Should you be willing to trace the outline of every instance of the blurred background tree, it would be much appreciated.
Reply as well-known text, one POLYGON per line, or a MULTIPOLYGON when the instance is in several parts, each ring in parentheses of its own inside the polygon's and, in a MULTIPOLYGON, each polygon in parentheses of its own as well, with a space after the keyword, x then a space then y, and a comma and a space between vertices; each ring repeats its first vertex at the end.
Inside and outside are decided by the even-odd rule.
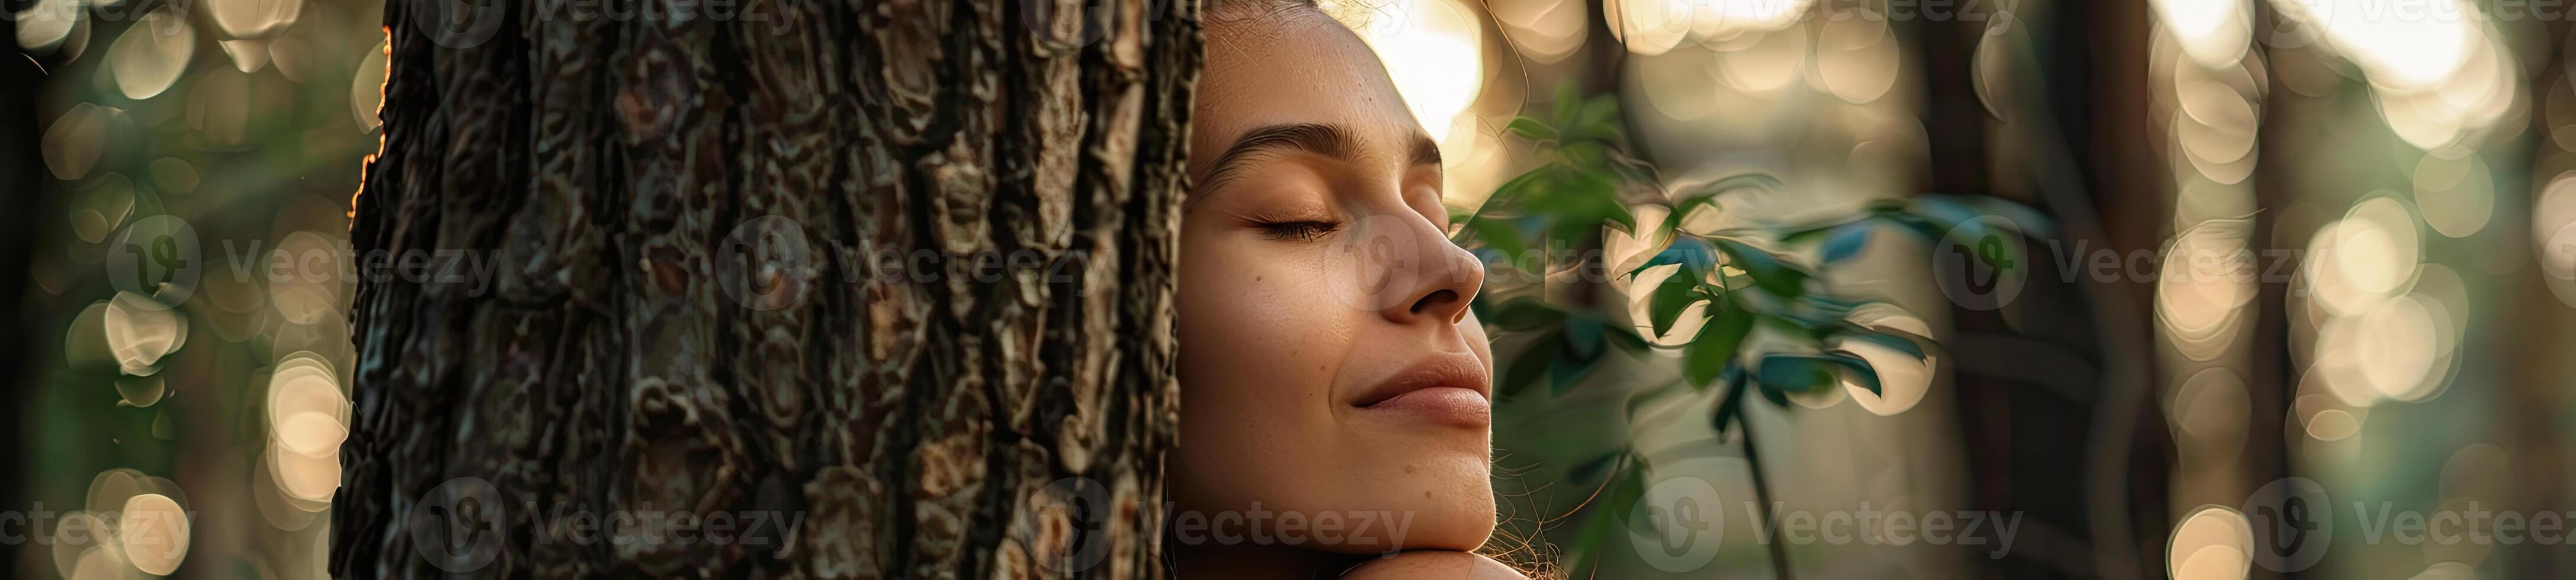
MULTIPOLYGON (((1968 2, 1861 0, 1361 0, 1328 4, 1375 46, 1448 160, 1450 206, 1464 212, 1549 158, 1507 129, 1515 117, 1551 118, 1558 85, 1612 98, 1631 153, 1676 192, 1751 173, 1777 176, 1779 187, 1727 189, 1721 210, 1679 225, 1690 232, 1809 221, 1930 194, 1995 196, 2039 209, 2057 228, 2029 243, 2029 275, 2010 299, 1962 300, 1945 292, 1934 245, 1885 233, 1812 281, 1821 290, 1883 299, 1868 323, 1937 339, 1925 365, 1869 357, 1880 389, 1841 384, 1742 408, 1780 510, 1999 511, 2024 517, 2012 546, 1819 542, 1778 546, 1799 577, 2560 577, 2576 573, 2562 545, 2417 544, 2363 539, 2355 512, 2334 509, 2321 551, 2290 554, 2253 541, 2275 530, 2258 491, 2290 476, 2314 483, 2340 506, 2565 512, 2576 503, 2564 466, 2576 435, 2565 348, 2576 335, 2576 87, 2563 72, 2571 34, 2564 19, 2510 0, 2423 0, 2401 12, 2370 0, 2043 0, 1968 2)), ((289 267, 323 274, 270 282, 265 256, 344 247, 361 160, 383 138, 374 116, 388 32, 378 3, 329 0, 19 0, 9 24, 27 59, 6 87, 35 146, 8 165, 30 202, 0 225, 0 266, 27 272, 13 311, 19 383, 6 510, 57 510, 39 538, 128 506, 192 510, 184 555, 58 541, 0 547, 18 577, 316 577, 322 575, 356 356, 344 346, 355 286, 330 261, 289 267), (169 216, 192 227, 208 277, 173 309, 120 295, 119 276, 152 272, 169 216), (9 235, 31 239, 30 252, 6 252, 9 235)), ((1722 505, 1713 537, 1659 525, 1611 535, 1576 577, 1700 577, 1774 574, 1743 502, 1756 496, 1742 440, 1714 439, 1707 418, 1730 398, 1710 393, 1637 402, 1639 393, 1684 381, 1683 345, 1657 342, 1637 356, 1611 346, 1580 385, 1523 389, 1498 403, 1495 430, 1508 530, 1534 558, 1562 558, 1592 515, 1665 503, 1696 480, 1722 505), (1635 506, 1593 501, 1602 478, 1576 468, 1631 448, 1656 456, 1635 506), (1714 545, 1705 557, 1664 548, 1695 537, 1714 545)), ((1606 312, 1599 323, 1652 341, 1655 274, 1531 295, 1543 305, 1606 312)), ((1643 263, 1649 244, 1610 235, 1569 241, 1614 263, 1643 263)), ((1643 221, 1670 217, 1643 199, 1622 206, 1643 221)), ((1502 342, 1507 370, 1532 344, 1502 342)))
MULTIPOLYGON (((2381 506, 2428 511, 2484 502, 2530 513, 2567 505, 2558 453, 2570 435, 2564 370, 2544 345, 2562 344, 2569 294, 2556 189, 2566 146, 2548 132, 2568 122, 2542 110, 2565 89, 2555 71, 2567 36, 2559 19, 2503 2, 2431 2, 2403 15, 2360 2, 1613 2, 1347 2, 1345 14, 1379 44, 1426 123, 1451 130, 1452 193, 1459 208, 1547 157, 1499 136, 1514 115, 1543 115, 1559 82, 1618 95, 1638 156, 1683 185, 1751 172, 1779 175, 1787 187, 1726 195, 1732 224, 1791 221, 1918 193, 1994 195, 2039 207, 2062 228, 2031 246, 2037 260, 2016 297, 1998 302, 1899 292, 1893 300, 1947 346, 1921 376, 1801 402, 1812 411, 1791 416, 1754 407, 1745 419, 1794 433, 1764 444, 1787 509, 1994 510, 2028 517, 2014 550, 1994 556, 1961 545, 1789 545, 1794 566, 1811 576, 2335 577, 2370 570, 2443 577, 2548 573, 2568 564, 2548 548, 2421 546, 2356 538, 2353 512, 2331 513, 2342 530, 2322 549, 2294 555, 2242 539, 2280 530, 2256 514, 2266 485, 2290 476, 2381 506), (2485 339, 2500 350, 2462 350, 2485 339)), ((1694 434, 1625 423, 1623 404, 1640 389, 1668 383, 1683 364, 1610 358, 1584 387, 1503 401, 1497 434, 1525 522, 1546 522, 1547 539, 1566 547, 1601 486, 1567 471, 1620 446, 1692 448, 1694 434)), ((1751 466, 1721 442, 1697 446, 1707 461, 1651 475, 1654 483, 1700 478, 1727 500, 1722 547, 1708 564, 1681 565, 1646 542, 1678 538, 1641 533, 1588 573, 1610 578, 1765 568, 1766 551, 1742 517, 1751 466)), ((1901 275, 1939 253, 1903 247, 1866 253, 1828 289, 1935 288, 1942 282, 1901 275)), ((1634 327, 1647 332, 1652 291, 1612 288, 1634 327)), ((1673 401, 1672 415, 1702 416, 1722 400, 1673 401)), ((1549 303, 1594 304, 1592 296, 1547 294, 1549 303)))

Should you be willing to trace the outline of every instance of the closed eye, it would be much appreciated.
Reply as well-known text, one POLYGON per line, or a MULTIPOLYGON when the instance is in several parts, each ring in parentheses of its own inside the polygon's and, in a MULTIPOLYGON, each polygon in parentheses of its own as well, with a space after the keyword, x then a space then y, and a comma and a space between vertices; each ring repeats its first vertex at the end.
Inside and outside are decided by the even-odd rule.
POLYGON ((1269 222, 1257 224, 1258 228, 1262 229, 1268 238, 1276 240, 1284 240, 1313 241, 1338 229, 1340 224, 1331 222, 1307 220, 1299 221, 1269 222))

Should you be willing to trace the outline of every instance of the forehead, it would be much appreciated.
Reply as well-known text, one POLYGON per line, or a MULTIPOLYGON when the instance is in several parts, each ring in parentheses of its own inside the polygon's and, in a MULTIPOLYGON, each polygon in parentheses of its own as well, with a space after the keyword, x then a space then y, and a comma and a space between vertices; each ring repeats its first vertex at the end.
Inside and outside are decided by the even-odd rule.
POLYGON ((1314 9, 1296 8, 1273 14, 1214 21, 1206 29, 1206 64, 1194 102, 1191 165, 1196 172, 1248 130, 1286 123, 1338 124, 1351 128, 1369 156, 1400 160, 1408 151, 1405 145, 1421 132, 1374 52, 1347 28, 1314 9))

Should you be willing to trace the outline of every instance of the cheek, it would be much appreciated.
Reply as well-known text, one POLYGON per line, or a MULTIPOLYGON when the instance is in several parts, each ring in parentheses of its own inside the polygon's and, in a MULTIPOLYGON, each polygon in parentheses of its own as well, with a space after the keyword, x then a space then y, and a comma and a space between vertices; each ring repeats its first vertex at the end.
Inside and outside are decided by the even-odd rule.
POLYGON ((1310 261, 1294 251, 1251 252, 1260 248, 1228 248, 1223 240, 1187 250, 1180 269, 1178 312, 1184 390, 1204 386, 1225 388, 1224 398, 1266 398, 1278 403, 1293 395, 1311 395, 1319 401, 1326 395, 1335 364, 1349 348, 1355 320, 1331 301, 1318 299, 1324 292, 1310 261))
POLYGON ((1203 235, 1185 235, 1178 293, 1179 370, 1182 394, 1180 465, 1176 485, 1181 500, 1205 510, 1257 500, 1272 504, 1306 486, 1297 479, 1330 472, 1324 452, 1336 431, 1330 403, 1338 362, 1347 350, 1356 320, 1319 299, 1310 259, 1260 239, 1206 240, 1203 235))
POLYGON ((1491 342, 1476 314, 1471 310, 1463 316, 1458 324, 1458 329, 1475 356, 1485 365, 1489 377, 1495 376, 1494 358, 1491 352, 1491 342))

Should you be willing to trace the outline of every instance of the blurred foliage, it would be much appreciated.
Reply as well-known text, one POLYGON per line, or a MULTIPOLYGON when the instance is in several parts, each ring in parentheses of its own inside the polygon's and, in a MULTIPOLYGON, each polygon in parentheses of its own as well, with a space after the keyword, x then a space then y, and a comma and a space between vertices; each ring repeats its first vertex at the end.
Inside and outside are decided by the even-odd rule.
POLYGON ((348 344, 347 214, 361 159, 378 145, 377 111, 386 69, 383 3, 340 0, 253 2, 94 2, 45 0, 13 6, 19 49, 44 72, 31 114, 41 129, 44 191, 30 194, 40 230, 28 274, 28 309, 51 317, 19 330, 44 347, 32 355, 17 420, 34 442, 17 477, 33 503, 62 515, 35 533, 77 535, 56 525, 78 519, 112 520, 136 498, 166 499, 191 515, 159 554, 91 537, 8 547, 23 563, 11 577, 323 578, 332 498, 340 482, 338 448, 348 430, 347 380, 357 365, 348 344))
MULTIPOLYGON (((1968 244, 1998 236, 2046 235, 2044 231, 1992 231, 1999 227, 1984 216, 2038 230, 2049 223, 2041 213, 2006 201, 1981 196, 1923 195, 1874 201, 1857 212, 1792 223, 1772 223, 1696 232, 1686 227, 1699 212, 1724 212, 1721 195, 1744 189, 1778 189, 1783 185, 1770 175, 1742 174, 1682 190, 1669 189, 1651 164, 1631 156, 1615 94, 1583 97, 1569 85, 1560 89, 1548 120, 1521 116, 1508 124, 1507 131, 1534 144, 1544 162, 1502 185, 1476 210, 1452 219, 1461 224, 1451 240, 1483 255, 1488 263, 1535 267, 1549 273, 1573 268, 1636 280, 1652 270, 1669 274, 1639 291, 1649 293, 1648 321, 1614 324, 1613 313, 1585 304, 1559 304, 1528 294, 1480 293, 1474 306, 1500 344, 1517 334, 1528 346, 1497 364, 1504 370, 1496 384, 1498 396, 1515 396, 1544 383, 1552 397, 1584 384, 1612 349, 1645 355, 1650 349, 1679 349, 1682 381, 1635 393, 1625 406, 1633 423, 1642 406, 1673 394, 1722 389, 1721 402, 1706 420, 1720 436, 1744 425, 1742 401, 1751 393, 1785 410, 1791 395, 1835 388, 1846 380, 1873 393, 1881 392, 1877 372, 1866 359, 1839 346, 1853 340, 1880 345, 1924 361, 1938 346, 1929 336, 1859 322, 1852 315, 1859 307, 1886 301, 1838 292, 1819 282, 1819 270, 1858 256, 1877 232, 1888 228, 1922 237, 2005 273, 2029 265, 2018 244, 1968 244), (1589 262, 1606 258, 1586 250, 1611 231, 1651 243, 1649 257, 1634 267, 1589 262), (1640 220, 1634 207, 1657 204, 1669 210, 1661 220, 1640 220), (1669 336, 1689 315, 1698 323, 1686 338, 1669 336), (1635 328, 1643 325, 1664 341, 1651 340, 1635 328)), ((1649 456, 1622 441, 1609 453, 1582 462, 1571 470, 1574 481, 1598 485, 1590 502, 1602 506, 1635 506, 1647 487, 1649 456)), ((1584 518, 1575 541, 1566 547, 1565 570, 1592 571, 1611 530, 1643 523, 1621 509, 1598 509, 1584 518)), ((1747 432, 1740 432, 1759 489, 1767 489, 1747 432)), ((1575 278, 1570 284, 1602 284, 1608 280, 1575 278)))

